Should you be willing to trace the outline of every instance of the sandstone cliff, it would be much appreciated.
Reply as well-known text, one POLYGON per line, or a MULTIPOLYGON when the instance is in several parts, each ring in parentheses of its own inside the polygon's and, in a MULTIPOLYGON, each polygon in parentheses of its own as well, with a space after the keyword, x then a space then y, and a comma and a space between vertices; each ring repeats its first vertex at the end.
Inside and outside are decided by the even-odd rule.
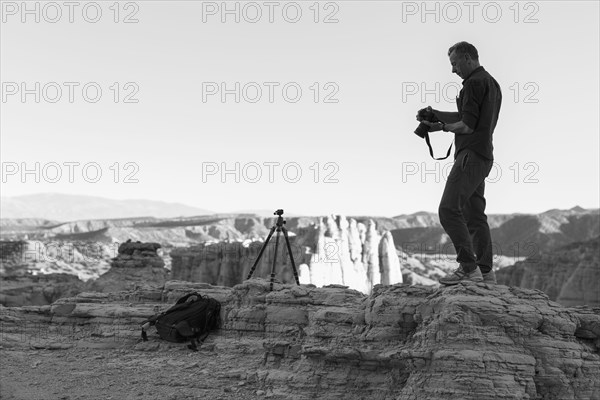
POLYGON ((519 399, 571 400, 596 399, 600 397, 600 309, 562 307, 537 290, 469 283, 441 289, 402 285, 376 286, 370 296, 336 286, 320 288, 276 284, 273 292, 268 291, 268 281, 253 279, 231 289, 169 280, 163 287, 146 286, 120 293, 85 293, 58 301, 50 306, 0 309, 5 370, 19 373, 0 377, 4 393, 20 393, 26 388, 30 398, 85 396, 81 398, 145 396, 173 399, 223 398, 344 399, 454 400, 496 400, 519 399), (178 297, 193 289, 222 301, 222 329, 211 335, 199 353, 191 353, 182 345, 163 342, 151 331, 148 342, 139 341, 139 323, 149 316, 170 306, 178 297))
MULTIPOLYGON (((538 214, 507 214, 487 215, 493 242, 493 251, 496 256, 515 257, 528 257, 549 251, 573 242, 589 240, 600 235, 600 213, 598 209, 585 209, 578 207, 566 210, 551 210, 538 214)), ((414 253, 434 253, 455 254, 455 251, 439 222, 437 215, 425 212, 393 217, 397 227, 391 229, 396 245, 404 249, 409 249, 414 253)))
POLYGON ((500 270, 497 274, 498 282, 504 284, 539 289, 547 293, 550 299, 565 305, 581 305, 600 306, 600 237, 592 240, 573 243, 552 251, 533 257, 509 267, 500 270))

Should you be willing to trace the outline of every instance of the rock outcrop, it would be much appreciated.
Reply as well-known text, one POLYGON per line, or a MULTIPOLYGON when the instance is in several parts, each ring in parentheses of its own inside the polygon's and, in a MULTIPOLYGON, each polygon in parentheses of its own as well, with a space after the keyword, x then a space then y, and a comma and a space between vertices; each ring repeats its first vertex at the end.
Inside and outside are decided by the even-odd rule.
POLYGON ((379 243, 381 238, 376 228, 376 223, 372 220, 370 220, 367 225, 364 234, 362 258, 363 265, 365 266, 367 277, 367 287, 370 288, 381 282, 381 276, 379 254, 379 243))
POLYGON ((553 251, 541 254, 509 267, 504 268, 497 272, 497 278, 499 283, 527 288, 539 289, 547 293, 550 299, 569 306, 580 305, 600 306, 599 284, 600 280, 600 237, 592 240, 572 243, 553 251))
POLYGON ((151 284, 162 285, 168 279, 169 271, 164 268, 165 264, 163 259, 157 254, 157 250, 162 246, 157 243, 149 243, 133 242, 130 240, 118 246, 118 256, 112 260, 110 269, 89 285, 90 290, 101 292, 111 292, 130 289, 140 284, 151 284))
POLYGON ((399 260, 396 251, 392 234, 388 231, 382 238, 379 247, 379 252, 381 259, 380 265, 381 275, 381 283, 384 285, 389 285, 403 282, 403 278, 399 260))
MULTIPOLYGON (((228 389, 232 398, 241 387, 252 386, 257 398, 266 394, 284 399, 341 398, 349 400, 362 398, 494 400, 523 399, 569 400, 595 399, 600 396, 600 309, 562 307, 537 290, 469 283, 441 289, 404 285, 376 286, 370 296, 334 285, 322 288, 276 284, 272 293, 266 280, 253 279, 233 288, 220 287, 169 280, 163 287, 140 287, 132 291, 116 293, 83 293, 75 297, 61 299, 50 306, 0 309, 3 334, 0 338, 2 348, 14 351, 20 347, 57 350, 87 348, 99 353, 97 363, 105 363, 101 351, 120 348, 120 356, 110 360, 114 368, 131 364, 140 351, 160 351, 163 358, 182 346, 165 343, 152 332, 147 343, 139 340, 139 323, 156 312, 167 308, 184 293, 193 289, 222 301, 222 329, 211 336, 208 343, 221 357, 219 371, 227 370, 236 388, 228 389)), ((189 375, 195 358, 207 362, 201 352, 184 356, 181 361, 169 362, 169 369, 178 369, 180 374, 189 375)), ((148 370, 131 370, 126 388, 112 386, 110 394, 121 399, 148 370)), ((181 398, 197 398, 196 379, 185 379, 177 382, 181 398)), ((154 396, 166 396, 168 387, 153 387, 154 396)), ((30 369, 24 373, 34 376, 45 372, 30 369)), ((204 370, 204 379, 210 379, 211 371, 204 370)), ((56 380, 65 379, 57 373, 56 380)))

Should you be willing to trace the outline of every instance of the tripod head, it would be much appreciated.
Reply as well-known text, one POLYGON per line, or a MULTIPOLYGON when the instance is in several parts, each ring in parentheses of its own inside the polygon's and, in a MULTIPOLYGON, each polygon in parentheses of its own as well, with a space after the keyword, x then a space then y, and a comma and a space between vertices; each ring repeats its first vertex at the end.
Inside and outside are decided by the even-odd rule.
POLYGON ((277 228, 279 228, 278 231, 286 222, 282 216, 284 212, 284 210, 283 209, 279 209, 274 212, 275 213, 273 214, 278 216, 276 223, 277 228))

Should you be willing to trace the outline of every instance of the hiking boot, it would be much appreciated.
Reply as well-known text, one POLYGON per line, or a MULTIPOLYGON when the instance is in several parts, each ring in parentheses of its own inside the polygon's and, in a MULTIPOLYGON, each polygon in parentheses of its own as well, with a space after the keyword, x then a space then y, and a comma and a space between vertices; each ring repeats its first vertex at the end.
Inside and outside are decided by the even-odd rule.
POLYGON ((482 273, 483 281, 484 283, 491 284, 497 284, 496 276, 494 271, 493 269, 486 273, 482 273))
POLYGON ((469 273, 468 273, 463 270, 461 265, 451 274, 445 277, 439 278, 439 283, 446 285, 455 285, 461 282, 466 281, 479 282, 483 282, 483 276, 478 266, 476 269, 469 273))

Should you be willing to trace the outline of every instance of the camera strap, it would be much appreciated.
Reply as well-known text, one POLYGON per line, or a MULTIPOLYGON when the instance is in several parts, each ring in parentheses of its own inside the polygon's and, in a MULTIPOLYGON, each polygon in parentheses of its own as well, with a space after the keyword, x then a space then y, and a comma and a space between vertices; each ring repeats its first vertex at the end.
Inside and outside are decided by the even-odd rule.
POLYGON ((435 158, 433 154, 433 150, 431 145, 429 136, 428 132, 426 133, 425 134, 425 140, 428 146, 431 157, 435 160, 443 160, 448 158, 451 152, 452 146, 454 142, 453 140, 453 142, 450 146, 445 157, 439 158, 435 158))

